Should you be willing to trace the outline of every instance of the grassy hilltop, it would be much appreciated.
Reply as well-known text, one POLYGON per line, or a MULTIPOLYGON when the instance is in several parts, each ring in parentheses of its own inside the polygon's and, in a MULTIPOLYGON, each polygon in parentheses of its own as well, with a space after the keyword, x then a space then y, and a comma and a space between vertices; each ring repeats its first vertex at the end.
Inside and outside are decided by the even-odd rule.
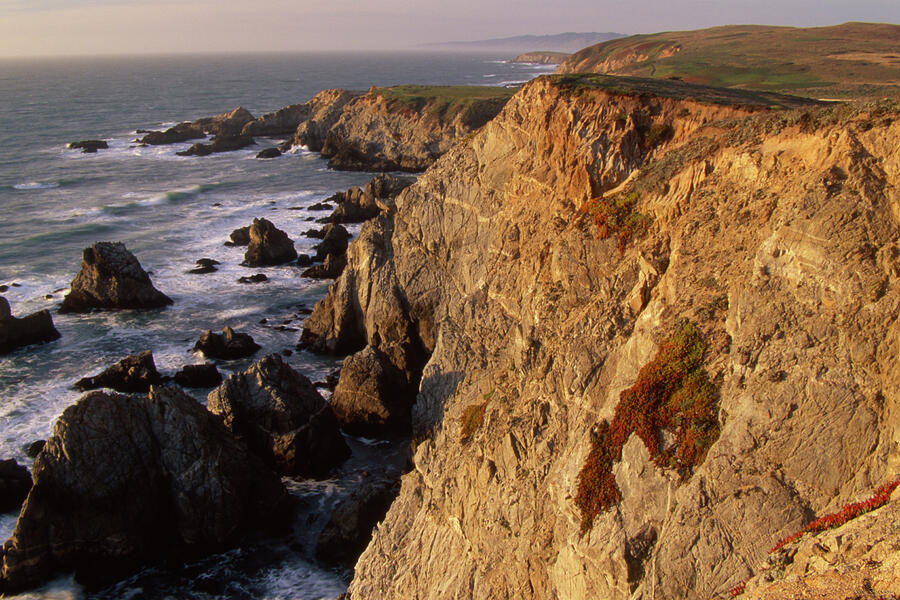
POLYGON ((900 24, 847 23, 831 27, 801 28, 749 25, 727 26, 692 31, 670 32, 632 36, 591 46, 574 54, 559 67, 559 73, 590 72, 660 78, 676 78, 688 82, 717 86, 771 91, 825 99, 846 99, 900 96, 900 24))

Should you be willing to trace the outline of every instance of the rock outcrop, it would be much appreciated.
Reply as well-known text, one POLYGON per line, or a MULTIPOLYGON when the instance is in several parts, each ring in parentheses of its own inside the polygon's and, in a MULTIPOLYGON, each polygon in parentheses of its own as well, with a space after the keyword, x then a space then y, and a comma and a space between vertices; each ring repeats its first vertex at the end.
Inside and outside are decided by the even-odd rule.
POLYGON ((218 135, 213 138, 209 144, 203 143, 196 143, 186 150, 175 153, 180 156, 207 156, 214 153, 230 152, 238 150, 255 144, 254 138, 246 135, 218 135))
POLYGON ((20 509, 32 486, 32 479, 27 469, 12 459, 0 461, 0 514, 16 511, 20 509))
POLYGON ((86 391, 101 388, 109 388, 123 393, 142 392, 149 392, 151 385, 157 385, 162 382, 162 377, 157 371, 151 351, 144 351, 136 355, 130 355, 96 375, 84 378, 75 383, 75 388, 81 391, 86 391))
POLYGON ((176 383, 184 387, 195 388, 210 388, 218 386, 222 382, 222 377, 215 364, 209 363, 202 364, 186 365, 174 375, 173 380, 176 383))
POLYGON ((198 119, 192 122, 183 122, 164 131, 148 131, 138 142, 150 145, 163 145, 184 142, 193 139, 199 139, 209 135, 225 138, 231 138, 240 137, 244 127, 254 119, 251 113, 242 107, 238 107, 231 112, 209 117, 198 119))
POLYGON ((267 113, 252 121, 245 124, 241 130, 241 134, 252 136, 268 136, 273 137, 293 135, 299 125, 309 118, 311 109, 310 103, 301 103, 287 106, 271 113, 267 113))
POLYGON ((588 78, 544 77, 525 85, 494 120, 446 154, 395 200, 395 208, 364 224, 348 253, 348 266, 305 324, 304 338, 321 349, 348 354, 371 345, 419 386, 412 417, 419 444, 397 499, 356 566, 350 598, 609 598, 704 599, 722 595, 755 572, 769 547, 815 515, 833 510, 894 475, 898 468, 900 288, 899 239, 900 111, 890 102, 859 107, 819 106, 769 113, 782 99, 743 91, 716 91, 679 82, 588 78), (670 355, 681 323, 694 324, 693 360, 703 366, 694 380, 714 421, 691 433, 677 429, 696 407, 688 394, 665 405, 669 422, 658 427, 628 402, 654 374, 644 368, 670 355), (576 501, 593 492, 613 499, 596 513, 584 513, 576 501), (617 447, 604 446, 611 423, 626 428, 617 447), (675 443, 692 462, 665 462, 675 443), (610 474, 602 490, 585 465, 610 474))
POLYGON ((235 332, 231 327, 225 326, 221 334, 214 333, 210 330, 205 331, 194 345, 193 350, 201 352, 207 357, 230 360, 248 357, 261 348, 249 334, 235 332))
POLYGON ((242 265, 253 267, 278 265, 296 260, 297 256, 293 241, 289 238, 285 232, 275 227, 271 222, 264 218, 255 218, 249 228, 249 238, 248 247, 242 265))
POLYGON ((330 408, 309 380, 286 364, 278 354, 272 354, 251 365, 246 371, 232 375, 207 397, 209 410, 222 418, 226 427, 247 444, 249 448, 281 473, 309 477, 324 477, 349 456, 350 452, 340 433, 337 422, 330 408))
POLYGON ((156 388, 147 396, 141 397, 92 392, 64 411, 55 425, 52 436, 34 462, 34 483, 17 522, 15 530, 0 552, 0 590, 11 593, 38 585, 59 572, 74 571, 78 580, 85 581, 121 574, 145 562, 186 551, 194 554, 220 550, 250 533, 278 522, 287 496, 278 476, 245 450, 212 414, 190 397, 174 388, 156 388))
POLYGON ((60 313, 87 312, 97 309, 146 309, 162 307, 173 303, 170 298, 153 287, 151 280, 134 255, 120 242, 97 242, 83 252, 81 269, 72 282, 60 308, 60 313))
POLYGON ((83 153, 95 153, 99 150, 104 149, 108 149, 108 143, 104 140, 85 140, 81 141, 68 143, 67 147, 71 149, 81 149, 83 153))
POLYGON ((394 198, 405 188, 414 183, 414 179, 410 177, 397 177, 390 175, 381 174, 369 181, 363 188, 353 187, 344 192, 340 192, 333 195, 327 200, 337 204, 330 218, 330 223, 360 223, 375 217, 390 206, 394 198))
POLYGON ((315 246, 316 253, 315 260, 319 261, 323 261, 329 256, 337 256, 345 254, 347 250, 351 236, 347 230, 342 225, 334 224, 329 224, 322 229, 321 236, 322 241, 315 246))
POLYGON ((317 152, 321 151, 322 145, 328 132, 341 116, 345 105, 363 94, 341 89, 327 89, 319 92, 305 104, 308 109, 308 118, 300 123, 294 131, 292 139, 286 142, 281 146, 281 150, 286 151, 295 146, 305 146, 311 151, 317 152))
POLYGON ((229 240, 224 243, 225 246, 233 247, 236 246, 245 246, 250 244, 250 226, 239 227, 230 233, 229 240))
POLYGON ((515 57, 512 62, 517 63, 542 64, 559 64, 565 61, 571 55, 563 52, 539 51, 533 51, 520 54, 515 57))
POLYGON ((6 298, 0 296, 0 354, 7 353, 24 346, 48 342, 60 338, 60 334, 54 326, 49 311, 43 310, 21 318, 17 318, 12 315, 10 306, 6 298))

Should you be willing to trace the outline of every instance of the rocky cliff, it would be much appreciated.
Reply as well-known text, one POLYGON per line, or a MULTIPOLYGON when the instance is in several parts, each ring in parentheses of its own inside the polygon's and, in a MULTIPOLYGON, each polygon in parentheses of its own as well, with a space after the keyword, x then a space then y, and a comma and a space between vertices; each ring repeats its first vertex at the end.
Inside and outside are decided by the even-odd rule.
POLYGON ((898 107, 885 103, 860 108, 811 106, 777 113, 768 107, 792 104, 784 98, 726 94, 669 81, 650 91, 642 81, 557 77, 534 80, 513 97, 493 121, 457 145, 397 198, 394 208, 366 224, 348 253, 349 265, 306 323, 306 337, 321 349, 347 353, 376 347, 419 388, 411 419, 419 444, 400 493, 355 569, 351 598, 708 598, 721 596, 759 570, 772 545, 813 518, 861 496, 900 471, 900 366, 900 293, 898 107))

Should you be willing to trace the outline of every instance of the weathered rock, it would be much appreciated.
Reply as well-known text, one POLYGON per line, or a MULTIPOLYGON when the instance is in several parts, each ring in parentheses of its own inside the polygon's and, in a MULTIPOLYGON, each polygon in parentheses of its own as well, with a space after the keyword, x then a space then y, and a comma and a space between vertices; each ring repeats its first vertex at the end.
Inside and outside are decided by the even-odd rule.
POLYGON ((317 229, 311 229, 303 232, 303 236, 308 238, 317 239, 323 239, 325 236, 325 232, 321 230, 317 229))
POLYGON ((235 151, 256 144, 252 137, 243 135, 216 135, 209 144, 201 143, 196 143, 186 150, 175 153, 180 156, 207 156, 214 153, 218 153, 235 151))
POLYGON ((0 296, 0 354, 11 352, 16 349, 27 345, 43 343, 58 339, 60 335, 54 326, 49 311, 43 310, 21 318, 12 317, 10 305, 4 297, 0 296))
POLYGON ((133 254, 129 252, 121 242, 98 242, 83 251, 81 270, 71 283, 69 292, 65 297, 60 309, 60 313, 81 312, 88 312, 95 309, 145 309, 156 308, 172 304, 172 300, 153 286, 149 277, 133 254))
POLYGON ((304 270, 300 276, 316 279, 335 279, 340 276, 347 264, 346 253, 338 255, 328 254, 322 264, 316 265, 304 270))
POLYGON ((277 228, 268 220, 254 218, 249 230, 249 245, 242 265, 254 267, 278 265, 295 260, 297 255, 293 242, 284 231, 277 228))
POLYGON ((310 116, 310 106, 306 103, 286 106, 274 112, 265 114, 245 125, 242 130, 242 134, 254 136, 275 136, 292 135, 298 126, 310 116))
POLYGON ((75 388, 81 391, 86 391, 101 388, 109 388, 123 393, 140 392, 148 392, 151 386, 162 382, 162 376, 157 372, 151 351, 144 351, 136 355, 130 355, 95 376, 84 378, 75 383, 75 388))
POLYGON ((346 229, 342 225, 336 224, 328 224, 323 229, 324 236, 319 244, 315 246, 316 251, 315 260, 320 261, 324 260, 328 255, 341 255, 346 253, 349 241, 352 237, 346 229))
POLYGON ((108 149, 108 143, 103 140, 85 140, 81 141, 68 143, 68 148, 73 149, 81 149, 83 153, 95 153, 101 149, 108 149))
POLYGON ((46 443, 46 440, 37 440, 27 445, 29 446, 25 447, 26 455, 30 458, 35 458, 40 452, 43 448, 46 443))
POLYGON ((32 486, 32 479, 27 469, 12 459, 0 461, 0 514, 17 511, 20 509, 32 486))
POLYGON ((279 149, 275 147, 266 148, 257 153, 256 158, 259 159, 269 159, 276 158, 282 155, 282 153, 279 149))
POLYGON ((165 145, 184 142, 194 139, 198 139, 206 137, 206 135, 201 127, 189 122, 182 122, 164 131, 149 131, 143 137, 139 139, 139 143, 150 145, 165 145))
POLYGON ((206 330, 201 336, 193 348, 194 351, 199 351, 209 358, 218 358, 228 360, 249 357, 261 348, 248 333, 236 333, 231 327, 225 326, 222 334, 215 334, 210 330, 206 330))
POLYGON ((399 480, 390 478, 373 478, 364 483, 336 506, 319 537, 316 548, 316 557, 319 562, 327 566, 351 569, 371 539, 375 526, 383 519, 399 491, 399 480))
POLYGON ((375 217, 404 189, 416 181, 409 177, 397 177, 383 174, 375 177, 369 181, 363 189, 356 187, 337 194, 328 199, 338 203, 330 218, 331 223, 360 223, 375 217))
POLYGON ((245 246, 250 244, 250 226, 246 226, 235 229, 230 235, 230 240, 224 243, 225 246, 245 246))
POLYGON ((260 283, 268 281, 268 277, 262 273, 258 273, 251 276, 243 276, 238 278, 237 282, 244 284, 251 284, 260 283))
POLYGON ((12 536, 3 547, 0 580, 9 594, 41 584, 58 572, 75 571, 77 580, 88 581, 119 575, 148 561, 186 550, 194 554, 220 550, 262 527, 279 523, 287 496, 278 476, 245 450, 213 415, 190 397, 173 388, 154 388, 148 398, 92 392, 64 411, 34 465, 34 485, 24 505, 12 536))
POLYGON ((349 434, 373 438, 381 438, 407 435, 411 433, 411 411, 417 389, 408 382, 403 373, 392 364, 386 355, 370 346, 344 360, 338 383, 329 402, 342 428, 349 434))
POLYGON ((193 388, 210 388, 218 386, 222 382, 222 377, 215 364, 210 363, 186 365, 172 377, 174 382, 184 387, 193 388))
POLYGON ((205 274, 215 272, 217 271, 216 265, 220 265, 220 262, 209 258, 201 258, 196 261, 196 267, 187 271, 188 274, 205 274))
POLYGON ((254 121, 254 117, 249 111, 242 107, 238 107, 230 112, 210 117, 202 118, 194 121, 194 124, 202 129, 206 133, 218 137, 228 138, 247 137, 251 137, 243 134, 243 130, 246 125, 254 121))
POLYGON ((316 211, 321 211, 332 210, 333 206, 325 202, 320 202, 309 206, 307 210, 316 211))
POLYGON ((328 131, 341 116, 344 106, 353 99, 359 97, 361 93, 338 89, 322 90, 306 103, 309 109, 309 118, 298 125, 291 140, 282 145, 281 149, 285 151, 294 146, 305 146, 310 150, 316 152, 320 151, 328 131))
POLYGON ((226 427, 247 443, 249 448, 282 473, 310 477, 323 477, 348 457, 350 452, 340 433, 332 411, 307 378, 293 370, 275 353, 262 359, 243 372, 231 375, 219 388, 211 392, 208 397, 209 410, 222 417, 226 427))

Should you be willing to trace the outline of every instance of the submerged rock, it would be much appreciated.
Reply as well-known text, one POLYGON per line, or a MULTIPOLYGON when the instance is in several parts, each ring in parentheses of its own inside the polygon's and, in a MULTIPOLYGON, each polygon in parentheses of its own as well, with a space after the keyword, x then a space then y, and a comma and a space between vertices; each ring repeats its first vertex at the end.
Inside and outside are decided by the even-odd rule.
POLYGON ((12 459, 0 461, 0 514, 17 511, 20 509, 32 486, 32 478, 27 469, 12 459))
POLYGON ((149 277, 133 254, 120 242, 98 242, 84 250, 81 269, 71 284, 69 293, 65 297, 60 309, 60 313, 79 312, 87 312, 96 309, 143 309, 156 308, 172 304, 172 300, 153 286, 149 277))
POLYGON ((196 261, 196 267, 185 272, 188 274, 205 274, 215 272, 217 271, 216 265, 220 265, 219 261, 208 258, 201 258, 196 261))
POLYGON ((324 477, 335 467, 349 457, 350 451, 339 431, 337 422, 330 408, 309 380, 286 364, 278 354, 271 354, 250 366, 246 371, 232 375, 208 396, 209 411, 222 417, 226 427, 247 443, 249 448, 282 473, 310 477, 324 477))
POLYGON ((209 363, 202 364, 186 365, 174 375, 173 380, 178 384, 184 387, 193 388, 210 388, 218 386, 222 382, 222 377, 215 364, 209 363))
POLYGON ((131 355, 111 366, 99 374, 94 376, 81 379, 75 384, 75 388, 81 391, 86 391, 101 388, 110 388, 120 392, 149 392, 151 385, 162 383, 162 378, 156 369, 151 351, 144 351, 136 355, 131 355))
POLYGON ((52 436, 34 462, 34 485, 24 505, 12 536, 3 547, 0 583, 8 594, 38 585, 60 572, 75 571, 77 581, 89 581, 123 574, 146 562, 184 550, 194 554, 221 550, 260 528, 276 524, 284 514, 286 494, 279 477, 252 455, 198 402, 175 388, 154 388, 148 396, 129 396, 93 391, 65 410, 55 424, 52 436))
POLYGON ((108 143, 103 140, 85 140, 81 141, 68 143, 68 148, 73 149, 81 149, 83 153, 95 153, 101 149, 108 149, 108 143))
POLYGON ((243 276, 238 278, 237 282, 243 284, 251 284, 260 283, 268 281, 268 277, 262 273, 258 273, 251 276, 243 276))
POLYGON ((175 153, 180 156, 206 156, 216 153, 228 152, 237 150, 256 144, 251 136, 237 135, 230 136, 222 135, 214 138, 209 144, 203 143, 196 143, 186 150, 175 153))
POLYGON ((206 330, 201 336, 193 348, 194 351, 199 351, 209 358, 234 359, 248 357, 261 348, 248 333, 236 333, 231 327, 225 326, 222 334, 215 334, 210 330, 206 330))
POLYGON ((274 147, 269 147, 271 148, 266 148, 257 153, 256 158, 259 159, 269 159, 276 158, 282 155, 282 152, 278 148, 274 147))
POLYGON ((9 303, 4 297, 0 296, 0 354, 11 352, 16 349, 28 345, 49 342, 57 339, 61 336, 54 326, 49 311, 43 310, 21 318, 12 317, 9 303))
POLYGON ((249 244, 242 265, 255 267, 278 265, 295 260, 297 256, 293 242, 285 232, 275 227, 271 222, 264 218, 260 219, 255 218, 249 229, 249 244))

